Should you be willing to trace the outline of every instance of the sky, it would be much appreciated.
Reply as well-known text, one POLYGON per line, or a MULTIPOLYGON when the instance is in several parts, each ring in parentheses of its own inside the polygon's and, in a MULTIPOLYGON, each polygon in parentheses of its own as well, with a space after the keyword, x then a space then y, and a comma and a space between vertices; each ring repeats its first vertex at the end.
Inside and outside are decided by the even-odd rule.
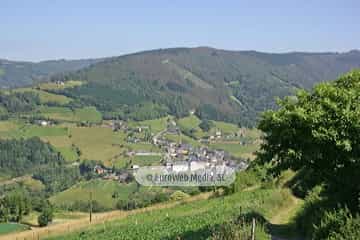
POLYGON ((114 56, 145 50, 172 47, 188 47, 207 46, 231 50, 254 50, 268 52, 287 52, 294 51, 321 52, 325 51, 342 52, 354 49, 360 49, 360 0, 299 0, 253 0, 249 1, 233 0, 184 0, 180 1, 174 0, 70 0, 2 0, 0 10, 0 58, 15 60, 38 61, 52 59, 72 59, 114 56))

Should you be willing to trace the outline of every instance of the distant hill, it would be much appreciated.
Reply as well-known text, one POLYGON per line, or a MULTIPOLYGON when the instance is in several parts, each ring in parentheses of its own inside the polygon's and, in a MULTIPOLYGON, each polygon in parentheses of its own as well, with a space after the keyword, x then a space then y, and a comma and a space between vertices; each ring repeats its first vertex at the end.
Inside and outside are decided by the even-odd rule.
POLYGON ((12 61, 0 59, 0 87, 5 88, 12 87, 16 87, 33 84, 34 82, 47 80, 50 75, 58 73, 71 71, 75 71, 88 66, 92 64, 100 61, 102 59, 95 59, 73 60, 58 60, 44 61, 36 63, 30 62, 12 61))
POLYGON ((254 122, 259 112, 275 106, 275 97, 281 97, 291 94, 297 88, 309 88, 315 83, 322 81, 335 79, 341 74, 360 66, 360 52, 356 50, 344 53, 307 53, 297 52, 281 54, 264 53, 253 51, 231 51, 221 50, 205 47, 197 48, 178 48, 153 50, 111 58, 71 74, 68 78, 79 79, 90 83, 80 87, 76 90, 76 94, 88 100, 93 97, 99 101, 103 101, 107 107, 112 104, 123 104, 132 105, 150 101, 154 103, 166 105, 172 111, 179 112, 197 108, 197 113, 200 117, 240 122, 248 125, 254 122))
POLYGON ((196 110, 196 114, 203 119, 221 120, 239 123, 248 126, 253 125, 259 113, 267 109, 275 107, 275 97, 281 97, 292 94, 296 88, 309 88, 315 83, 335 79, 340 75, 354 68, 360 68, 360 51, 354 50, 344 53, 310 53, 296 52, 280 54, 266 53, 251 51, 232 51, 222 50, 206 47, 182 48, 162 49, 147 51, 110 58, 66 61, 67 60, 46 61, 37 63, 0 60, 0 87, 14 87, 33 84, 39 81, 55 80, 79 80, 89 83, 73 88, 63 90, 59 93, 78 100, 76 104, 96 106, 103 114, 104 118, 131 118, 137 120, 161 117, 171 114, 178 116, 184 116, 191 110, 196 110))

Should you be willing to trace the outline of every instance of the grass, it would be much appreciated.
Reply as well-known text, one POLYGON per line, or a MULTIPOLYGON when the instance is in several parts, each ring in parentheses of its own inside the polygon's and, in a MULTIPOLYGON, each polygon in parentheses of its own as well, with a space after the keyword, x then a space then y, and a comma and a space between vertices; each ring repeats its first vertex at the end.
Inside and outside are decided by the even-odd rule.
POLYGON ((68 132, 68 130, 69 129, 60 127, 52 126, 48 126, 44 127, 35 125, 27 125, 26 127, 21 130, 21 133, 22 137, 27 138, 36 136, 40 137, 47 136, 66 136, 68 132))
POLYGON ((110 128, 94 127, 72 127, 74 128, 69 128, 71 137, 71 142, 80 148, 81 154, 80 159, 88 159, 106 161, 116 156, 124 150, 121 146, 124 142, 124 134, 119 132, 113 132, 110 128))
POLYGON ((159 164, 162 157, 161 156, 153 155, 151 156, 134 156, 132 160, 132 164, 135 164, 141 166, 146 166, 159 164))
POLYGON ((17 129, 20 126, 14 121, 10 121, 11 120, 7 121, 0 121, 0 133, 2 133, 17 129))
POLYGON ((197 138, 201 138, 207 135, 207 133, 203 132, 203 131, 199 126, 199 125, 201 122, 201 120, 197 117, 194 115, 190 115, 190 116, 182 118, 177 121, 178 126, 179 126, 181 131, 189 131, 192 129, 196 130, 195 131, 194 136, 197 138))
POLYGON ((2 106, 0 106, 0 116, 5 115, 9 114, 8 113, 8 112, 6 108, 2 106))
POLYGON ((101 113, 94 107, 86 107, 78 109, 75 109, 73 112, 71 109, 64 107, 51 107, 43 106, 39 108, 39 110, 40 114, 45 117, 50 119, 63 121, 78 122, 85 122, 98 123, 101 121, 102 117, 101 113))
POLYGON ((44 127, 36 125, 30 124, 26 124, 23 122, 15 120, 11 120, 7 121, 0 121, 0 137, 5 138, 28 138, 32 137, 37 136, 46 140, 46 138, 58 137, 63 136, 67 136, 68 132, 68 128, 59 126, 44 126, 44 127))
POLYGON ((194 115, 190 115, 190 116, 179 119, 177 122, 180 128, 186 128, 188 129, 197 128, 201 122, 201 120, 194 115))
POLYGON ((212 121, 214 125, 215 128, 220 130, 222 133, 227 134, 236 133, 239 129, 237 125, 220 121, 212 121))
POLYGON ((28 226, 16 223, 0 223, 0 234, 5 234, 13 232, 17 232, 27 230, 30 228, 28 226))
POLYGON ((167 119, 168 121, 169 117, 164 117, 162 118, 157 119, 142 121, 138 122, 134 122, 134 125, 139 126, 149 126, 151 130, 151 132, 155 134, 162 131, 166 129, 167 125, 167 119))
POLYGON ((39 110, 40 114, 45 117, 48 118, 56 120, 74 121, 74 113, 71 109, 64 107, 51 107, 43 106, 39 108, 39 110))
POLYGON ((32 88, 20 88, 13 90, 16 92, 32 92, 36 94, 38 94, 41 103, 50 103, 48 102, 57 103, 63 105, 67 104, 72 101, 72 99, 63 95, 61 95, 50 93, 45 91, 32 88))
POLYGON ((178 143, 187 143, 197 147, 201 146, 201 143, 200 143, 192 138, 189 137, 183 134, 178 135, 176 134, 165 134, 164 136, 167 140, 178 143))
POLYGON ((209 147, 215 149, 220 149, 225 151, 235 157, 248 157, 256 151, 259 150, 259 146, 254 144, 242 145, 235 143, 213 143, 209 145, 209 147))
POLYGON ((160 152, 160 148, 152 144, 148 143, 126 143, 125 145, 129 150, 138 151, 158 152, 160 152))
POLYGON ((31 176, 25 178, 21 181, 23 185, 29 188, 33 191, 35 192, 39 192, 45 189, 45 187, 41 181, 33 179, 34 178, 30 177, 31 176))
MULTIPOLYGON (((54 212, 52 224, 56 224, 68 221, 69 220, 77 219, 82 218, 87 216, 88 214, 80 212, 66 211, 56 209, 54 212)), ((32 211, 29 215, 25 215, 21 221, 21 223, 26 224, 32 226, 37 226, 38 228, 38 217, 40 213, 35 211, 32 211)))
MULTIPOLYGON (((288 204, 291 199, 290 191, 278 189, 255 189, 257 190, 237 193, 229 196, 181 204, 167 209, 160 209, 142 213, 134 213, 125 218, 108 222, 105 224, 96 225, 81 231, 66 235, 52 238, 50 239, 104 239, 102 240, 113 239, 115 235, 117 239, 144 239, 144 235, 148 239, 206 239, 211 236, 211 232, 214 227, 227 221, 240 213, 254 212, 267 219, 269 219, 288 204)), ((262 232, 256 236, 258 240, 265 239, 269 239, 269 236, 262 232)))
POLYGON ((90 122, 97 123, 101 122, 102 118, 102 116, 100 112, 94 107, 83 107, 85 108, 77 109, 75 110, 74 117, 76 120, 74 121, 85 121, 90 122))
POLYGON ((119 199, 126 199, 132 192, 136 190, 136 183, 126 184, 121 184, 115 181, 107 180, 103 180, 97 179, 92 181, 81 182, 70 188, 66 190, 51 197, 50 201, 57 206, 73 204, 76 201, 87 203, 89 200, 90 191, 92 191, 93 200, 97 201, 100 205, 107 209, 111 209, 114 208, 117 201, 117 199, 112 197, 113 193, 115 192, 119 193, 119 199))
POLYGON ((79 157, 77 153, 73 147, 57 147, 56 149, 60 152, 67 162, 75 162, 79 157))

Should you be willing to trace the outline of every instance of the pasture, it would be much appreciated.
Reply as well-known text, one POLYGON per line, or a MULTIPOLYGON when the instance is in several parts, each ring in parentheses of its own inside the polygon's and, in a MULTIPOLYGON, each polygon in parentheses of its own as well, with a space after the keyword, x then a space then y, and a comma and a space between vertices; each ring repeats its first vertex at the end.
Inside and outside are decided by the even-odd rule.
POLYGON ((73 100, 70 98, 65 96, 47 92, 39 89, 33 88, 18 88, 13 91, 18 92, 31 92, 38 95, 41 103, 56 103, 62 105, 64 105, 69 103, 73 100))
POLYGON ((97 123, 101 122, 102 116, 100 112, 94 107, 90 107, 78 108, 71 110, 70 108, 62 107, 55 107, 41 106, 38 110, 40 115, 46 118, 48 118, 54 120, 64 121, 75 122, 84 122, 97 123))
POLYGON ((58 193, 50 198, 50 201, 57 206, 69 206, 74 203, 78 201, 79 202, 88 203, 90 196, 90 192, 92 192, 92 199, 98 203, 102 207, 106 209, 113 209, 118 199, 126 199, 132 192, 136 191, 137 187, 135 183, 125 184, 121 184, 115 181, 98 179, 94 180, 81 182, 66 190, 62 192, 58 193), (112 197, 114 193, 117 193, 118 198, 114 198, 112 197))
POLYGON ((27 230, 29 229, 29 227, 25 225, 16 223, 0 223, 0 234, 7 234, 13 232, 17 232, 27 230))

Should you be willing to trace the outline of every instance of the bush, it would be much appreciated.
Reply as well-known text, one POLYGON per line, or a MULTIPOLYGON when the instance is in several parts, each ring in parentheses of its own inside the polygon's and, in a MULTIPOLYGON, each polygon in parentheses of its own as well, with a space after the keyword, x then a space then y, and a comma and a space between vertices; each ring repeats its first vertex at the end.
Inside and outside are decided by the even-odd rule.
POLYGON ((169 200, 169 196, 167 193, 163 192, 157 192, 153 193, 134 193, 126 199, 119 199, 116 204, 116 208, 122 210, 131 210, 133 209, 146 207, 152 204, 162 202, 169 200))
POLYGON ((51 222, 53 218, 53 211, 51 207, 49 206, 43 209, 41 213, 38 217, 38 223, 40 227, 47 226, 49 222, 51 222))
POLYGON ((174 201, 180 201, 185 199, 189 197, 189 195, 181 191, 176 191, 170 195, 170 199, 174 201))
POLYGON ((214 124, 210 121, 205 119, 205 120, 202 121, 199 125, 199 126, 203 131, 207 132, 212 128, 214 124))
POLYGON ((348 218, 345 224, 340 227, 340 229, 336 232, 330 234, 329 239, 330 240, 355 240, 360 239, 360 217, 358 216, 355 218, 348 218))
POLYGON ((313 235, 313 239, 318 240, 322 239, 331 240, 355 240, 360 239, 360 217, 358 216, 354 218, 350 212, 347 208, 341 208, 337 210, 329 211, 325 212, 324 217, 323 217, 319 226, 315 226, 315 230, 313 235))
POLYGON ((297 229, 305 236, 312 236, 314 231, 314 224, 320 222, 327 208, 327 204, 323 198, 322 199, 321 193, 323 190, 323 186, 317 186, 308 193, 301 211, 298 214, 295 219, 297 229))
POLYGON ((247 240, 251 238, 251 223, 253 218, 257 219, 256 220, 255 239, 260 240, 269 240, 270 238, 268 234, 265 231, 264 225, 266 220, 262 217, 256 213, 251 212, 246 214, 242 214, 238 217, 224 223, 225 224, 215 226, 212 231, 211 240, 247 240))

